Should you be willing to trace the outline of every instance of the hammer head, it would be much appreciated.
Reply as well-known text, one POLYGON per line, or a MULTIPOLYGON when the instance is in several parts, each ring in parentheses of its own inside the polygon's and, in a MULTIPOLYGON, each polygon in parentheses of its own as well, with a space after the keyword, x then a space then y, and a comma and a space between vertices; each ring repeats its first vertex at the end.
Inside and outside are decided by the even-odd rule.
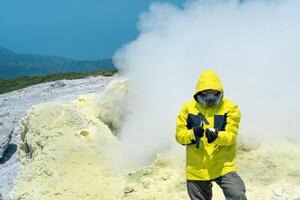
POLYGON ((198 114, 202 121, 207 125, 209 125, 209 123, 205 117, 200 111, 198 114))

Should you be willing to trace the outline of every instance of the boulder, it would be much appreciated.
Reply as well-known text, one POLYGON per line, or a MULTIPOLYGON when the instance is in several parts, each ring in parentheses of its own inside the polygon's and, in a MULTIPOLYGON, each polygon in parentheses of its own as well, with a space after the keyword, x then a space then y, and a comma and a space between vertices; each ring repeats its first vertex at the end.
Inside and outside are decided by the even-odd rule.
POLYGON ((63 81, 59 80, 57 81, 56 81, 50 84, 50 87, 53 88, 60 88, 65 86, 66 85, 63 81))
POLYGON ((2 113, 4 114, 0 114, 0 158, 2 158, 3 154, 10 142, 12 137, 12 135, 14 128, 13 122, 10 119, 8 113, 2 113))

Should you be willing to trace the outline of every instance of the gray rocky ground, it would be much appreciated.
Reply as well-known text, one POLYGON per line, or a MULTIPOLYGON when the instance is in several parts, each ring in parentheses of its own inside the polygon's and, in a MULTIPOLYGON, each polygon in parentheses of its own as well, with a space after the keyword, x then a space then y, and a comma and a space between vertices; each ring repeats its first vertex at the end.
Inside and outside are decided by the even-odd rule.
POLYGON ((40 84, 0 95, 0 198, 7 199, 15 180, 19 165, 17 157, 17 142, 19 131, 19 122, 26 112, 29 109, 34 105, 45 102, 52 101, 61 101, 74 99, 83 94, 102 91, 102 90, 113 77, 108 77, 98 76, 96 77, 91 77, 83 79, 71 80, 62 80, 40 84))

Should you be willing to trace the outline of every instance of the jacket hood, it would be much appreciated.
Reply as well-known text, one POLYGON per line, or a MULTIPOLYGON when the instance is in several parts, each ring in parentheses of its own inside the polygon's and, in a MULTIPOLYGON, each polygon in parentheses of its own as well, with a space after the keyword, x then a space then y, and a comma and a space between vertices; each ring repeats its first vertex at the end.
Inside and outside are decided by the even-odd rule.
POLYGON ((211 89, 219 91, 223 93, 224 95, 224 91, 223 86, 219 77, 217 74, 214 70, 205 70, 200 74, 197 85, 195 91, 194 96, 198 93, 205 90, 211 89))

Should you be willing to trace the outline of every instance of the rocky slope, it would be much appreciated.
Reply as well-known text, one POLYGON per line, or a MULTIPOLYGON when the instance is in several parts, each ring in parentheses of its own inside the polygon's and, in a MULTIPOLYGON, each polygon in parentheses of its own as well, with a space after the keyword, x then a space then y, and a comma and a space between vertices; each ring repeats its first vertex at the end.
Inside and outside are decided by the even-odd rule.
MULTIPOLYGON (((31 107, 23 117, 20 124, 20 136, 18 142, 18 157, 21 163, 13 190, 10 194, 10 199, 24 199, 28 200, 49 199, 81 199, 126 200, 155 200, 168 199, 177 200, 187 199, 184 170, 184 147, 176 144, 171 148, 163 152, 157 152, 156 157, 143 167, 128 171, 120 170, 127 167, 125 161, 122 166, 117 167, 113 165, 115 157, 108 149, 117 147, 121 143, 115 131, 120 127, 123 117, 120 113, 123 100, 130 92, 127 81, 115 79, 103 91, 99 88, 82 95, 75 95, 74 91, 69 93, 69 98, 55 98, 61 101, 46 102, 31 107)), ((246 184, 248 200, 300 200, 300 148, 299 144, 284 138, 259 138, 260 143, 251 141, 251 146, 244 134, 240 133, 238 157, 238 170, 246 184)), ((215 184, 213 200, 224 199, 222 192, 215 184)), ((104 85, 109 79, 96 79, 104 85)), ((7 189, 4 197, 8 199, 7 189)))
POLYGON ((4 198, 8 197, 16 176, 19 164, 16 151, 17 149, 17 137, 20 131, 19 120, 27 113, 25 112, 34 105, 44 102, 55 101, 64 101, 78 98, 82 94, 97 92, 102 91, 105 86, 112 78, 110 77, 105 77, 100 76, 96 77, 92 77, 84 79, 72 80, 64 80, 46 83, 37 85, 0 95, 0 153, 4 153, 3 157, 0 160, 0 193, 4 198))

